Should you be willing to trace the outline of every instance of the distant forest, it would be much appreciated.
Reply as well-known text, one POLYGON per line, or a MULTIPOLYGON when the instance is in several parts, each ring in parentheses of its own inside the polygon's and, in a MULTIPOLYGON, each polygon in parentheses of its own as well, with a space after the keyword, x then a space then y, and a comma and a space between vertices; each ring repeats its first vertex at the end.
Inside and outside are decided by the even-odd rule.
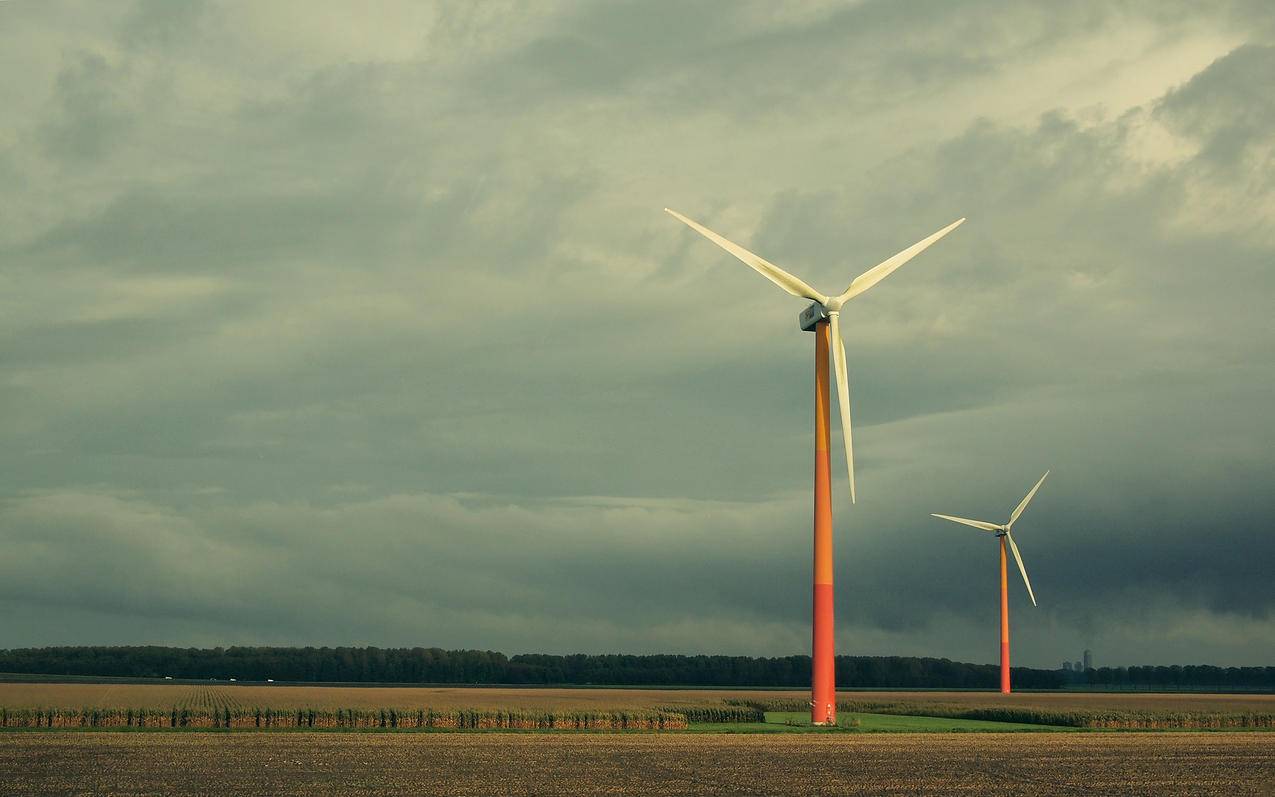
MULTIPOLYGON (((500 652, 427 648, 321 647, 237 647, 202 649, 148 646, 140 647, 59 647, 0 650, 0 673, 192 679, 236 679, 241 681, 354 682, 463 684, 702 686, 809 686, 811 667, 809 656, 765 658, 697 655, 569 655, 521 654, 508 657, 500 652)), ((913 688, 995 688, 998 684, 998 666, 961 663, 937 658, 839 656, 836 661, 838 686, 852 687, 913 688)), ((1025 688, 1055 688, 1065 683, 1060 671, 1013 668, 1014 685, 1025 688)))
MULTIPOLYGON (((86 647, 0 649, 0 672, 21 674, 198 679, 257 681, 473 684, 803 687, 809 685, 811 665, 809 656, 765 658, 720 656, 647 655, 521 654, 510 657, 491 651, 426 648, 322 647, 237 647, 202 649, 165 647, 86 647)), ((1108 686, 1275 688, 1275 667, 1150 666, 1094 669, 1081 673, 1014 667, 1015 687, 1045 689, 1080 684, 1108 686)), ((995 688, 998 684, 998 667, 933 658, 841 656, 836 659, 839 687, 909 688, 995 688)))
POLYGON ((1275 689, 1275 667, 1222 667, 1210 665, 1151 665, 1124 667, 1104 667, 1088 670, 1082 673, 1069 673, 1072 677, 1071 682, 1108 687, 1214 687, 1222 689, 1275 689))

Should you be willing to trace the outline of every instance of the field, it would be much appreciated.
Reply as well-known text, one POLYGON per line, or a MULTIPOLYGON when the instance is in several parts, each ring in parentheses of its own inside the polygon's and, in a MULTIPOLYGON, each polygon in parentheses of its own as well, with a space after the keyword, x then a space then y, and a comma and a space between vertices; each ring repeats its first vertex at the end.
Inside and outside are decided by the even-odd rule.
MULTIPOLYGON (((838 715, 839 727, 863 733, 907 732, 911 733, 958 732, 1075 732, 1075 728, 1007 722, 994 722, 979 720, 925 716, 907 716, 854 712, 843 712, 838 715)), ((826 729, 810 726, 808 712, 771 712, 765 712, 765 723, 693 723, 692 730, 698 732, 751 733, 770 733, 799 732, 827 733, 826 729)))
MULTIPOLYGON (((51 683, 0 682, 0 708, 68 707, 133 708, 170 708, 266 706, 279 709, 404 708, 503 710, 615 710, 717 704, 728 699, 759 701, 805 701, 805 692, 774 690, 692 690, 670 689, 398 687, 301 686, 212 683, 205 685, 167 684, 51 683)), ((859 703, 953 704, 974 709, 1009 706, 1049 710, 1194 711, 1275 713, 1275 694, 1021 693, 1004 696, 989 692, 856 691, 839 693, 838 700, 859 703)))
POLYGON ((1275 776, 1275 733, 1234 731, 1226 733, 1115 733, 953 716, 910 716, 907 711, 959 712, 1010 707, 1060 716, 1068 712, 1132 712, 1157 716, 1192 712, 1272 714, 1275 710, 1273 695, 1023 693, 1007 697, 987 692, 852 692, 838 696, 857 708, 840 712, 843 727, 832 732, 807 726, 801 691, 762 691, 241 685, 218 684, 0 683, 0 709, 18 710, 50 707, 215 712, 244 717, 255 706, 283 711, 407 709, 551 712, 649 711, 658 708, 716 707, 729 710, 727 700, 773 705, 764 723, 692 721, 688 731, 563 733, 385 733, 372 724, 370 732, 286 732, 99 730, 89 733, 51 729, 0 733, 0 791, 25 794, 100 793, 122 794, 545 794, 1004 794, 1267 794, 1275 776), (861 706, 886 706, 888 714, 861 706))
POLYGON ((724 698, 748 696, 791 698, 801 692, 735 692, 704 690, 586 689, 559 688, 371 687, 260 685, 240 685, 221 682, 205 686, 180 684, 0 683, 0 706, 11 708, 54 706, 145 708, 219 707, 228 703, 230 707, 259 705, 282 709, 416 707, 492 710, 517 709, 569 709, 586 710, 647 709, 660 706, 719 704, 724 698))
POLYGON ((0 765, 5 793, 44 795, 76 793, 289 795, 382 794, 480 795, 503 794, 883 794, 1268 795, 1275 778, 1275 735, 1257 733, 903 734, 861 735, 592 734, 588 735, 277 733, 43 733, 0 733, 0 765))
MULTIPOLYGON (((796 733, 808 706, 803 692, 623 689, 304 686, 225 683, 36 683, 0 682, 0 727, 13 729, 134 728, 469 730, 671 730, 796 733)), ((856 732, 1035 731, 1075 729, 1144 730, 1275 730, 1275 695, 1025 693, 1008 696, 985 692, 852 692, 838 696, 843 729, 856 732)))

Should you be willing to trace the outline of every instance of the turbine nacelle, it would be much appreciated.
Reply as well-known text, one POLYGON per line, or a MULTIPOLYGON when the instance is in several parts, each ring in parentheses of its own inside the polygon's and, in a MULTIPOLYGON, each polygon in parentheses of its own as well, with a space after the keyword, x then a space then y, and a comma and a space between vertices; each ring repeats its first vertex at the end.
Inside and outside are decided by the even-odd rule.
POLYGON ((810 332, 814 332, 819 322, 828 320, 828 315, 826 310, 822 304, 816 302, 811 304, 799 314, 799 326, 802 331, 810 332))
POLYGON ((815 328, 822 321, 831 321, 834 315, 840 314, 842 304, 838 302, 835 306, 831 306, 835 300, 829 300, 825 306, 817 302, 801 311, 801 315, 797 315, 797 325, 801 327, 802 332, 815 332, 815 328))

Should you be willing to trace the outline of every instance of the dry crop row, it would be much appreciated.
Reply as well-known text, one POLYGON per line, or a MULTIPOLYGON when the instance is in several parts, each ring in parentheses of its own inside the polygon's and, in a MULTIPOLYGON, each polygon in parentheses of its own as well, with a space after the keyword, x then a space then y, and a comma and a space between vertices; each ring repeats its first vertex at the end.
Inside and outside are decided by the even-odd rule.
MULTIPOLYGON (((945 703, 852 701, 837 701, 838 711, 915 716, 924 716, 1043 725, 1109 729, 1260 729, 1275 728, 1275 712, 1231 712, 1205 711, 1053 709, 1028 706, 974 706, 945 703)), ((803 711, 808 709, 808 702, 790 699, 767 700, 727 699, 728 704, 748 707, 760 711, 803 711)))
POLYGON ((661 711, 573 711, 551 712, 408 709, 281 709, 241 707, 175 707, 168 710, 135 708, 33 709, 0 709, 0 727, 11 728, 228 728, 251 729, 305 728, 467 729, 574 730, 684 730, 687 726, 686 714, 661 711))
MULTIPOLYGON (((546 711, 573 710, 652 710, 664 707, 722 705, 725 698, 749 701, 794 700, 804 711, 808 695, 793 691, 699 690, 590 688, 424 687, 311 686, 210 683, 202 684, 0 683, 0 706, 15 708, 74 706, 153 708, 193 707, 191 693, 205 688, 224 695, 230 706, 267 706, 280 709, 319 709, 429 706, 438 709, 523 710, 546 711)), ((876 692, 840 692, 839 701, 928 705, 937 703, 970 709, 1009 706, 1056 711, 1247 712, 1275 714, 1275 695, 1158 694, 1140 693, 1016 693, 1005 697, 991 692, 876 692)))
POLYGON ((688 722, 723 723, 748 723, 765 721, 765 710, 755 705, 737 704, 723 704, 719 705, 691 706, 670 706, 660 707, 659 711, 679 714, 685 717, 688 722))
POLYGON ((220 710, 241 708, 243 704, 226 690, 218 687, 202 686, 191 687, 184 699, 175 705, 179 709, 202 710, 220 710))

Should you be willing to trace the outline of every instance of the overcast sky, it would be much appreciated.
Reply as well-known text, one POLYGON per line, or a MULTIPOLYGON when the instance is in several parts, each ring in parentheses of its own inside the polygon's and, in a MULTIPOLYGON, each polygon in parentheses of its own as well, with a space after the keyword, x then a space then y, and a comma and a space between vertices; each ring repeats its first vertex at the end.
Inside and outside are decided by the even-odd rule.
POLYGON ((968 223, 847 307, 843 316, 855 410, 859 503, 835 480, 838 652, 997 660, 997 544, 989 535, 929 517, 933 511, 1001 522, 1046 468, 1053 473, 1015 530, 1040 604, 1033 608, 1020 581, 1010 583, 1014 663, 1053 667, 1091 647, 1098 663, 1275 664, 1275 421, 1275 91, 1275 6, 1252 2, 505 3, 102 3, 0 3, 0 648, 52 644, 363 644, 557 652, 808 653, 809 645, 813 337, 797 330, 798 301, 663 213, 672 206, 833 294, 872 265, 963 215, 968 223))

